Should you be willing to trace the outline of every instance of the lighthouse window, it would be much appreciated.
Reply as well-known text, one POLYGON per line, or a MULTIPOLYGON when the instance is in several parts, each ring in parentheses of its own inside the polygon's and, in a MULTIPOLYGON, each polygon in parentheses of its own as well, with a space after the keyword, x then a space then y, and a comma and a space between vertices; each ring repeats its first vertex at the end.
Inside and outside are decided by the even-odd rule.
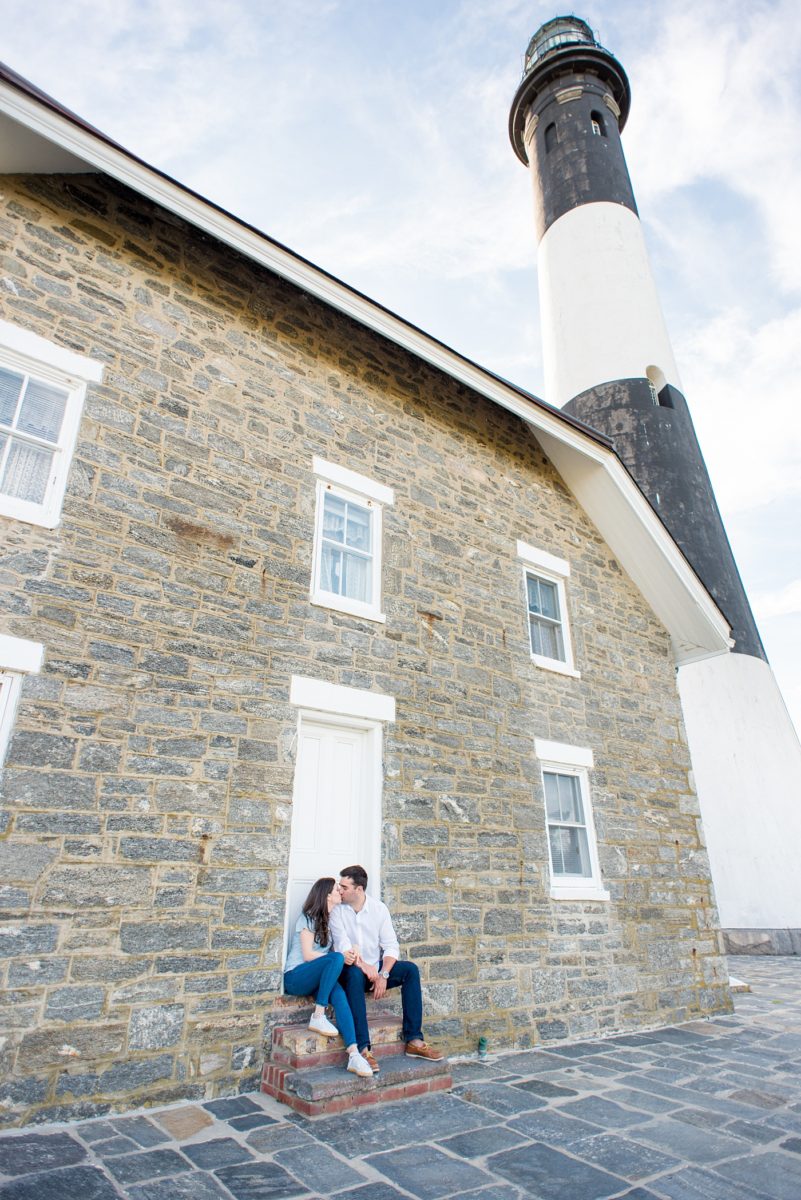
POLYGON ((579 676, 573 665, 572 645, 567 617, 566 582, 570 573, 570 563, 518 540, 518 556, 523 562, 523 577, 528 635, 532 661, 538 666, 573 676, 579 676))
POLYGON ((555 123, 552 123, 546 127, 544 136, 546 153, 550 153, 557 141, 556 128, 555 123))
POLYGON ((606 136, 606 129, 604 119, 601 113, 597 111, 593 111, 591 114, 591 126, 593 135, 598 136, 606 136))

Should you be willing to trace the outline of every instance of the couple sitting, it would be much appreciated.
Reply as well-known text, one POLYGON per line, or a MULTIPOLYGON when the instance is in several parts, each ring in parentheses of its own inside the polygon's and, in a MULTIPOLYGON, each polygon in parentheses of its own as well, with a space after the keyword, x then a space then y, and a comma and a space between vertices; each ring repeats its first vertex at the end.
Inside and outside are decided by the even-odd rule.
POLYGON ((402 1035, 408 1056, 439 1060, 444 1056, 422 1039, 422 998, 418 967, 410 961, 399 961, 399 945, 387 906, 366 894, 367 874, 360 865, 343 868, 338 884, 333 878, 320 878, 312 887, 296 923, 285 966, 284 989, 289 995, 315 995, 316 1005, 308 1028, 329 1038, 341 1035, 348 1052, 347 1070, 365 1078, 379 1073, 380 1065, 372 1053, 366 1011, 365 994, 369 989, 375 998, 381 998, 388 988, 400 987, 403 1013, 402 1035), (333 1005, 338 1029, 325 1016, 326 1005, 333 1005))

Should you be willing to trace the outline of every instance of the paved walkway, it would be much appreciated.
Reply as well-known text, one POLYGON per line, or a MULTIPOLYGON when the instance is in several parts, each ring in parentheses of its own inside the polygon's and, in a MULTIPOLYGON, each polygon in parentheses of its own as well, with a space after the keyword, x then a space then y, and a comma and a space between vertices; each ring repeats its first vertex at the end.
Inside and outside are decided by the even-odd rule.
POLYGON ((454 1066, 454 1092, 318 1120, 303 1119, 258 1094, 5 1134, 0 1140, 0 1200, 256 1200, 337 1196, 337 1200, 438 1200, 445 1197, 473 1197, 477 1200, 599 1200, 614 1197, 642 1200, 799 1200, 801 1196, 801 957, 730 959, 732 973, 751 984, 752 993, 736 996, 736 1015, 645 1033, 502 1056, 486 1065, 468 1063, 454 1066))

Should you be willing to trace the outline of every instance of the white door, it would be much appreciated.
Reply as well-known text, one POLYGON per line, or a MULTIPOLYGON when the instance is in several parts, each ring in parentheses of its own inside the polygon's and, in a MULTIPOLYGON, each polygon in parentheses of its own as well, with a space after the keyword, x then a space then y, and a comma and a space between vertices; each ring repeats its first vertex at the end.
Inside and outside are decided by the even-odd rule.
POLYGON ((368 892, 378 894, 381 768, 380 761, 380 729, 349 722, 344 717, 331 721, 301 716, 293 799, 287 911, 287 934, 291 932, 312 883, 321 876, 337 877, 342 867, 356 863, 363 865, 369 876, 368 892))

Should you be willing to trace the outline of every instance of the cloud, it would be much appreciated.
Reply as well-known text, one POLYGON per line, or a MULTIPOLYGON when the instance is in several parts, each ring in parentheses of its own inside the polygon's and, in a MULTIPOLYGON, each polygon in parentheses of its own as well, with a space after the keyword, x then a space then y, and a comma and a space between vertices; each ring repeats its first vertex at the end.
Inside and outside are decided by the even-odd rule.
POLYGON ((775 591, 754 594, 753 605, 755 614, 759 620, 792 615, 801 614, 801 579, 796 579, 775 591))

